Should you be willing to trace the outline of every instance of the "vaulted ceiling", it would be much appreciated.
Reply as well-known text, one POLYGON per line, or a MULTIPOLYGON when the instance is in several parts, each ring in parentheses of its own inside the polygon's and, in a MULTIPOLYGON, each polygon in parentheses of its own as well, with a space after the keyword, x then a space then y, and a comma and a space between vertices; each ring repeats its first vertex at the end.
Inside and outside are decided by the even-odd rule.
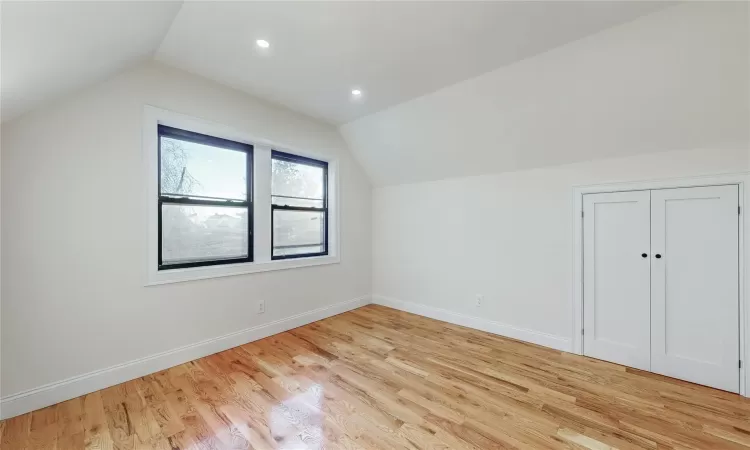
POLYGON ((487 173, 505 172, 596 159, 670 150, 750 148, 750 41, 748 5, 743 2, 656 2, 626 1, 587 1, 219 2, 138 2, 120 1, 74 2, 0 2, 0 110, 3 122, 152 58, 337 126, 375 185, 389 185, 487 173), (257 39, 269 41, 266 51, 255 46, 257 39), (360 99, 350 98, 354 88, 364 91, 360 99))
POLYGON ((0 118, 5 121, 62 96, 107 78, 120 71, 151 57, 162 41, 182 3, 172 2, 128 2, 4 1, 0 5, 0 118))
POLYGON ((4 121, 148 58, 154 58, 334 124, 345 123, 571 41, 665 7, 666 2, 592 1, 404 2, 140 2, 118 1, 75 2, 7 1, 1 3, 1 79, 0 104, 4 121), (255 40, 263 38, 272 43, 268 52, 256 52, 255 40), (351 101, 349 92, 356 87, 364 90, 364 99, 351 101))
POLYGON ((157 59, 278 103, 331 123, 341 124, 557 46, 660 8, 664 4, 644 2, 538 2, 534 1, 436 2, 335 2, 283 2, 187 2, 181 9, 157 54, 157 59), (253 52, 254 40, 267 39, 271 44, 269 55, 253 52), (350 101, 350 90, 357 87, 367 95, 363 102, 350 101))
POLYGON ((750 146, 750 8, 746 2, 690 2, 671 7, 547 52, 455 84, 343 125, 340 130, 375 185, 391 185, 483 174, 517 171, 600 159, 626 157, 659 152, 699 149, 736 151, 747 156, 750 146))

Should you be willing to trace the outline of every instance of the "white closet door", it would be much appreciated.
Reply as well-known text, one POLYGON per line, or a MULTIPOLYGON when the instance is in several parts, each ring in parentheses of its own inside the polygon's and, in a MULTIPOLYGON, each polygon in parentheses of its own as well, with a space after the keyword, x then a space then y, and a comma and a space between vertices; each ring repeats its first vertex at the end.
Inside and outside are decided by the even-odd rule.
POLYGON ((739 391, 738 234, 738 186, 723 186, 654 190, 651 195, 652 241, 651 345, 652 351, 651 370, 657 373, 733 392, 739 391))
POLYGON ((650 221, 649 191, 589 194, 583 196, 584 221, 584 355, 646 370, 650 368, 650 299, 650 260, 648 256, 650 244, 650 221))

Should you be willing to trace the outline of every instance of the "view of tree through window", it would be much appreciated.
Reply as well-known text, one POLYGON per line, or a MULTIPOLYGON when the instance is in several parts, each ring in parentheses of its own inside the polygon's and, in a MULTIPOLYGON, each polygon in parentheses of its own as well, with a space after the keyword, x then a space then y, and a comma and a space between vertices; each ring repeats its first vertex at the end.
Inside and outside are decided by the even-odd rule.
POLYGON ((165 194, 179 194, 187 196, 223 198, 228 199, 246 200, 247 178, 247 153, 166 137, 161 137, 162 155, 161 192, 165 194))
POLYGON ((249 215, 248 183, 249 145, 232 142, 160 126, 160 224, 161 244, 160 267, 169 268, 215 263, 251 260, 250 247, 251 241, 249 215))
POLYGON ((174 139, 166 138, 161 138, 161 191, 171 193, 194 192, 197 188, 198 182, 188 171, 187 166, 189 157, 185 148, 182 142, 174 139))

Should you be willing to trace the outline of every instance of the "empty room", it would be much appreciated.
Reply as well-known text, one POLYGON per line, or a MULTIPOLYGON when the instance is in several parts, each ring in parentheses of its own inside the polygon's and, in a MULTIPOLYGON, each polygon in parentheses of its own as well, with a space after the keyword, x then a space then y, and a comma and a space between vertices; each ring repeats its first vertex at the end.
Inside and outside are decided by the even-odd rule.
POLYGON ((750 37, 749 1, 24 1, 2 0, 0 4, 0 449, 5 450, 455 449, 750 450, 750 232, 750 37))

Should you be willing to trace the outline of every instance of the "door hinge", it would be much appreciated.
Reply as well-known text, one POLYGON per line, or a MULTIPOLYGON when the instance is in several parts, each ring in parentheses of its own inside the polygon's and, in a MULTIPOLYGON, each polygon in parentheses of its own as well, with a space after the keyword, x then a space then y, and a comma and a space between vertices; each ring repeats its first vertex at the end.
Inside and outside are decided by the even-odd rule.
POLYGON ((582 209, 581 213, 581 217, 584 217, 584 212, 582 209))
POLYGON ((741 208, 742 207, 738 206, 738 215, 741 215, 741 208))
POLYGON ((582 327, 581 334, 584 335, 584 333, 585 335, 584 330, 582 327))
POLYGON ((741 370, 742 366, 742 362, 743 361, 739 360, 739 367, 741 370))

